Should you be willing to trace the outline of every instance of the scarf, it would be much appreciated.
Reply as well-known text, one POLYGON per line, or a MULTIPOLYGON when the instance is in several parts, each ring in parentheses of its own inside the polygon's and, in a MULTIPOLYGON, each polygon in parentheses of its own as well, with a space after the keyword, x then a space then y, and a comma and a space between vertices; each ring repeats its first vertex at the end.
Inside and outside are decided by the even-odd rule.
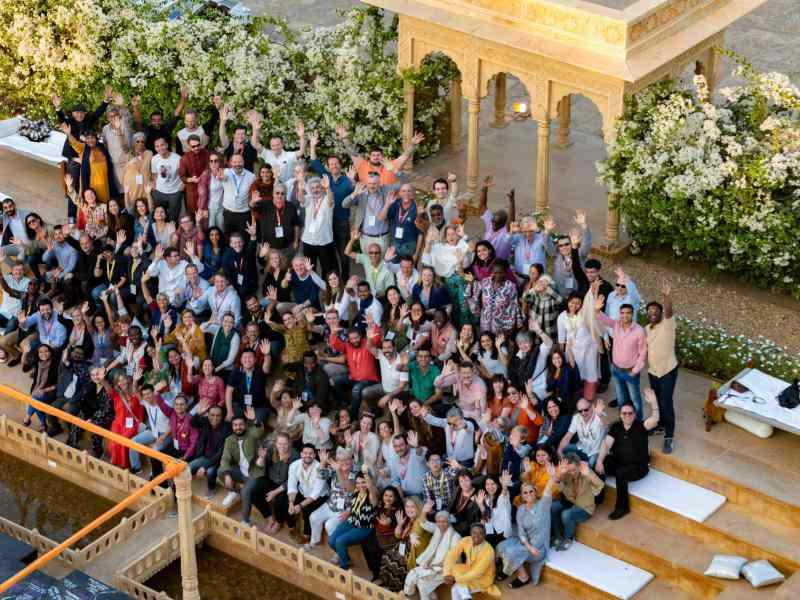
MULTIPOLYGON (((119 192, 116 185, 116 181, 113 172, 113 163, 109 153, 104 144, 98 142, 96 146, 104 156, 107 164, 107 182, 110 197, 114 198, 119 196, 119 192)), ((84 144, 84 150, 81 156, 81 165, 80 186, 81 192, 90 187, 90 163, 91 149, 88 145, 84 144)))

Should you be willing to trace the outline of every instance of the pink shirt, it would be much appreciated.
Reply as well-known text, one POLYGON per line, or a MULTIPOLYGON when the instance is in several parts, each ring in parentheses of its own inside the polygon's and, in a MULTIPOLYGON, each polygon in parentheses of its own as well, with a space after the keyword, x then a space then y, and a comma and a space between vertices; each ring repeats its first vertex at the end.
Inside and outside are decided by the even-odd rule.
POLYGON ((630 369, 633 375, 638 374, 644 367, 647 355, 647 343, 645 330, 638 323, 632 323, 626 331, 618 320, 612 319, 601 311, 596 311, 597 320, 606 327, 613 329, 613 340, 612 359, 615 366, 621 369, 630 369))
POLYGON ((434 380, 435 387, 446 387, 454 384, 458 405, 461 410, 464 417, 479 420, 487 408, 486 390, 486 386, 482 379, 477 375, 473 375, 472 379, 467 385, 463 384, 457 372, 447 375, 441 375, 434 380))

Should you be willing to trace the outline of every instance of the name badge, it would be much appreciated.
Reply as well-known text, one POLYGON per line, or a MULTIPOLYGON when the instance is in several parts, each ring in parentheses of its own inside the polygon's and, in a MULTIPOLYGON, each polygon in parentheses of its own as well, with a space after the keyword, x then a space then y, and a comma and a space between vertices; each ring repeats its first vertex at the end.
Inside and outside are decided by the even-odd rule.
POLYGON ((136 174, 135 177, 135 181, 136 185, 143 185, 144 181, 143 175, 141 174, 136 174))
POLYGON ((135 283, 131 283, 129 287, 130 288, 130 292, 133 296, 134 295, 137 293, 137 288, 135 283))
POLYGON ((238 273, 237 276, 237 282, 239 286, 243 285, 244 277, 245 276, 241 273, 238 273))
POLYGON ((436 502, 436 507, 437 511, 439 511, 443 510, 443 502, 442 498, 438 497, 435 502, 436 502))
POLYGON ((134 372, 134 366, 130 364, 129 363, 126 367, 126 373, 128 376, 132 376, 134 372))
POLYGON ((344 511, 345 499, 341 497, 340 497, 336 499, 335 505, 336 511, 344 511))
POLYGON ((125 429, 129 429, 133 428, 134 423, 134 419, 131 417, 127 417, 125 420, 125 429))
POLYGON ((404 557, 405 555, 406 547, 405 543, 400 543, 398 547, 398 552, 401 557, 404 557))
POLYGON ((485 530, 487 534, 491 534, 495 533, 495 530, 493 525, 491 522, 487 522, 485 526, 485 530))
POLYGON ((375 215, 367 215, 366 218, 366 222, 367 226, 372 227, 376 226, 376 219, 375 215))
POLYGON ((175 450, 180 450, 179 443, 178 439, 173 439, 173 445, 175 450))
POLYGON ((252 394, 245 394, 244 397, 244 404, 247 406, 251 406, 253 402, 253 399, 252 394))
POLYGON ((403 227, 398 226, 395 230, 395 238, 398 239, 402 239, 404 234, 404 231, 403 227))
POLYGON ((284 236, 284 231, 282 226, 276 226, 275 229, 275 237, 278 238, 283 238, 284 236))
POLYGON ((567 277, 565 280, 565 287, 568 288, 573 288, 574 286, 574 278, 570 277, 567 277))

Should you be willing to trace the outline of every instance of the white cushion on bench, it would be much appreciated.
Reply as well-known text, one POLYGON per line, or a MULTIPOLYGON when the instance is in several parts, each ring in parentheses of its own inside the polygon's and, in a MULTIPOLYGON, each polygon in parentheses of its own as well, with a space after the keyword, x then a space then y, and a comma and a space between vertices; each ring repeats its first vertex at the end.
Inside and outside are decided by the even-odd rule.
POLYGON ((57 131, 52 131, 47 141, 43 142, 34 142, 16 133, 0 138, 0 146, 33 159, 38 160, 56 166, 66 159, 61 155, 65 137, 64 133, 57 131))
POLYGON ((548 553, 546 561, 546 566, 565 575, 602 591, 614 597, 626 600, 631 598, 653 579, 653 574, 609 555, 605 554, 578 542, 574 542, 568 550, 560 552, 551 549, 548 553))
MULTIPOLYGON (((633 496, 670 511, 698 522, 703 522, 718 510, 726 501, 725 497, 715 492, 651 468, 648 474, 644 479, 629 484, 629 493, 633 496)), ((611 487, 616 487, 614 477, 608 477, 605 483, 611 487)))

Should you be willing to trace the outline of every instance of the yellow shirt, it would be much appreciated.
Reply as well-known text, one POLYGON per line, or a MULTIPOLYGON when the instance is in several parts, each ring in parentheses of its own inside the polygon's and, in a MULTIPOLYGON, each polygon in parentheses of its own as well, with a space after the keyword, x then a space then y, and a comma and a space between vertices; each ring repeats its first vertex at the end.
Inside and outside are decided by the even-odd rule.
POLYGON ((672 371, 678 365, 675 353, 676 321, 674 316, 664 319, 654 327, 648 323, 645 328, 647 340, 647 348, 648 372, 657 377, 661 377, 672 371))
POLYGON ((493 596, 501 596, 500 591, 494 583, 495 575, 495 552, 491 545, 485 541, 477 549, 473 545, 472 537, 466 536, 450 549, 445 559, 443 571, 444 576, 453 576, 457 584, 467 586, 470 591, 480 591, 493 596), (462 553, 467 558, 464 563, 459 562, 462 553))

